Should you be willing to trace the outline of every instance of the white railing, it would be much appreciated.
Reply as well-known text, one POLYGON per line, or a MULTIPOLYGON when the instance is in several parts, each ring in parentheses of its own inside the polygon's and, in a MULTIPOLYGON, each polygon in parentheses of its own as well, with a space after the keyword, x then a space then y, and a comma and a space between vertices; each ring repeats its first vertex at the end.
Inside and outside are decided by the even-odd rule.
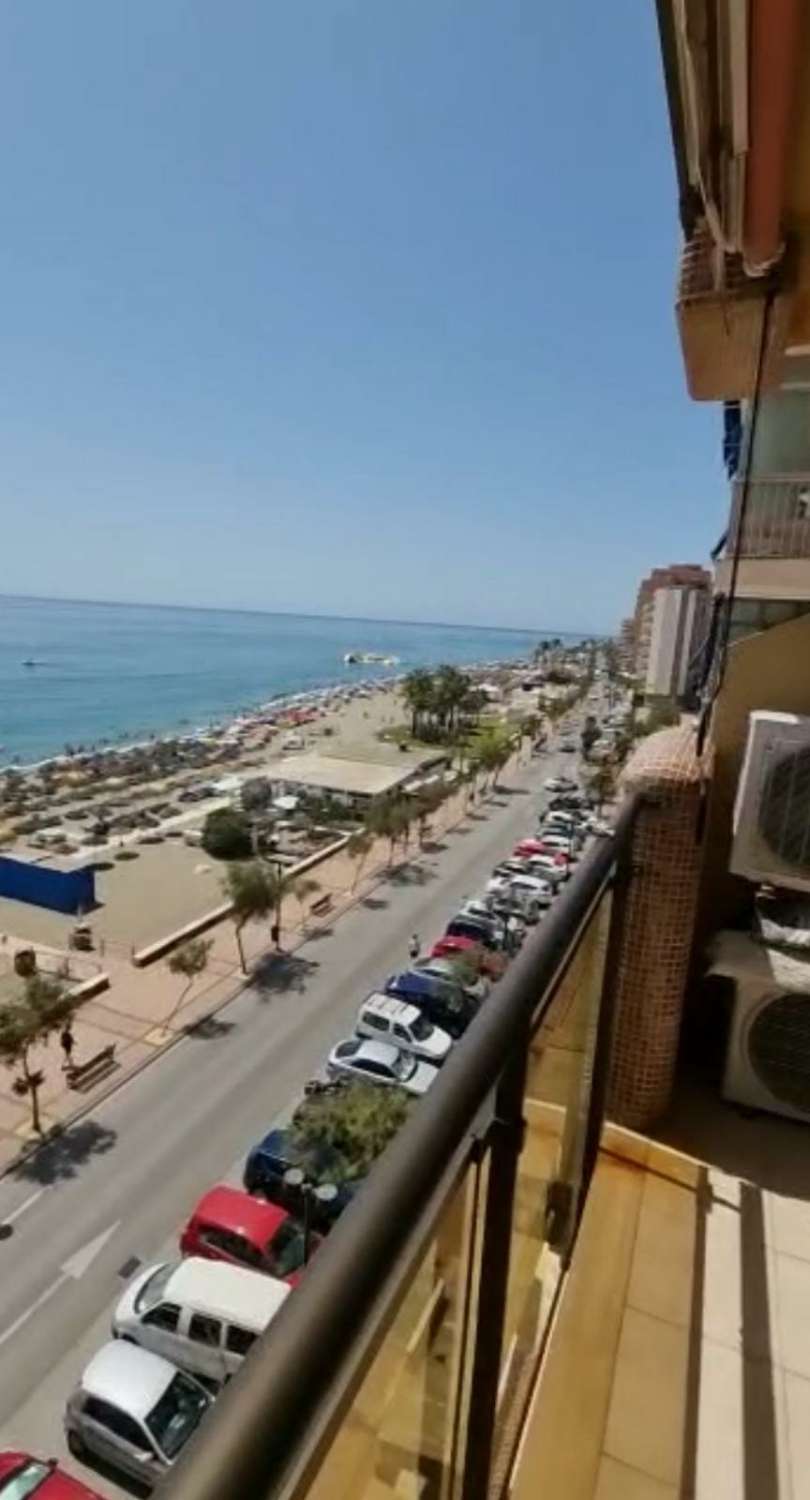
POLYGON ((794 474, 787 476, 770 476, 766 479, 753 479, 749 482, 744 521, 740 530, 740 514, 742 506, 743 485, 740 480, 734 484, 732 508, 725 555, 732 556, 739 545, 740 556, 747 558, 810 558, 810 474, 794 474))

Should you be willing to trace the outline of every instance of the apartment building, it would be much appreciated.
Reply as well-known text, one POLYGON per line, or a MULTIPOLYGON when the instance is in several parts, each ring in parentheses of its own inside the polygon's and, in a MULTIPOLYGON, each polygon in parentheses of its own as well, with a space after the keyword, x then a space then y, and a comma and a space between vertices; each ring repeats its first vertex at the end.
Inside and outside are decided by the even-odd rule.
POLYGON ((686 694, 694 681, 696 670, 695 659, 708 624, 711 574, 699 564, 673 564, 654 569, 639 585, 633 619, 633 670, 640 688, 647 695, 680 698, 686 694))

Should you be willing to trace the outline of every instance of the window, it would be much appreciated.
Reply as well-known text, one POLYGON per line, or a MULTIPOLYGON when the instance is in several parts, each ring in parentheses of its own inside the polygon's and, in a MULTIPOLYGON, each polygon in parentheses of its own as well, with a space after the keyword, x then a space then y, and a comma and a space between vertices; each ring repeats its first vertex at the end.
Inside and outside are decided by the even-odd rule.
POLYGON ((240 1356, 246 1356, 254 1344, 257 1334, 236 1325, 226 1325, 226 1349, 240 1356))
POLYGON ((189 1336, 192 1340, 208 1346, 218 1348, 221 1340, 221 1324, 218 1319, 199 1314, 193 1314, 190 1320, 189 1329, 189 1336))
POLYGON ((179 1305, 168 1303, 162 1303, 145 1315, 142 1321, 145 1326, 149 1326, 173 1333, 177 1330, 180 1311, 179 1305))
POLYGON ((34 1460, 30 1462, 25 1462, 17 1468, 4 1480, 0 1481, 0 1492, 4 1500, 27 1500, 52 1474, 49 1466, 34 1460))
POLYGON ((386 1078, 390 1076, 389 1071, 385 1066, 371 1059, 361 1058, 356 1061, 355 1066, 357 1070, 376 1076, 380 1076, 386 1078))
POLYGON ((141 1289, 135 1301, 135 1311, 140 1312, 153 1307, 161 1300, 163 1292, 177 1264, 170 1262, 157 1268, 141 1289))
POLYGON ((173 1459, 193 1432, 210 1404, 207 1395, 197 1382, 179 1371, 146 1420, 148 1427, 159 1447, 169 1460, 173 1459))
POLYGON ((305 1239, 303 1227, 293 1218, 284 1221, 276 1231, 266 1247, 265 1268, 273 1275, 282 1279, 299 1269, 304 1263, 305 1239))
POLYGON ((235 1259, 242 1259, 245 1243, 241 1236, 226 1229, 208 1225, 203 1231, 201 1237, 203 1244, 235 1259))
POLYGON ((381 1031, 387 1031, 388 1027, 388 1023, 384 1018, 377 1015, 371 1011, 365 1011, 363 1018, 364 1022, 368 1026, 381 1031))
POLYGON ((112 1404, 90 1395, 85 1401, 84 1410, 86 1416, 118 1437, 138 1448, 143 1449, 148 1447, 146 1439, 138 1423, 130 1416, 112 1404))

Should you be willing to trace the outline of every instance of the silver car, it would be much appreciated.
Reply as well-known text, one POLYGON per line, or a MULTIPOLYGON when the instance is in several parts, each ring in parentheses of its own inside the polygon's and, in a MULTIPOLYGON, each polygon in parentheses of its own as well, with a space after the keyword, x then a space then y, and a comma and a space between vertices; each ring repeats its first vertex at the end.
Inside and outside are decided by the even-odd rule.
POLYGON ((68 1447, 75 1458, 82 1460, 92 1455, 127 1473, 142 1485, 153 1486, 170 1468, 212 1404, 212 1398, 199 1382, 160 1356, 123 1340, 105 1344, 90 1362, 67 1403, 64 1421, 68 1447))
POLYGON ((391 1043, 354 1037, 337 1043, 330 1054, 327 1065, 327 1071, 330 1077, 348 1076, 357 1080, 386 1085, 398 1085, 413 1095, 423 1095, 438 1075, 438 1067, 401 1051, 391 1043))

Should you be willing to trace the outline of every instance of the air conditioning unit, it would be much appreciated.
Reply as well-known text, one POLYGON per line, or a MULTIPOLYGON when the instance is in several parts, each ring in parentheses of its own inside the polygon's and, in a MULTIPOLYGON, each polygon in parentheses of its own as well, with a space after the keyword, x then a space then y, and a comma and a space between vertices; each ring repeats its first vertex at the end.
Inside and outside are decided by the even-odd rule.
POLYGON ((750 978, 737 978, 736 995, 726 1058, 723 1095, 728 1101, 803 1121, 810 1121, 810 994, 781 989, 773 984, 750 978))
POLYGON ((732 873, 757 881, 810 892, 810 718, 771 711, 756 711, 749 716, 748 740, 737 791, 734 815, 734 835, 730 866, 732 873))

